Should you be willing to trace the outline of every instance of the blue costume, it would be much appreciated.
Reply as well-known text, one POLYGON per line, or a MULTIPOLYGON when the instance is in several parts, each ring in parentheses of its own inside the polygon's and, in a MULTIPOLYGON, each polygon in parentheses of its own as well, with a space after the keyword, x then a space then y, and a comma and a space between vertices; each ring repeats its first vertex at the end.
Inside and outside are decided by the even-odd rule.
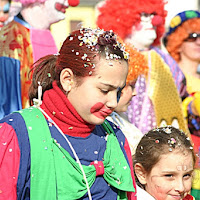
MULTIPOLYGON (((30 108, 8 115, 0 121, 0 141, 3 148, 0 152, 0 157, 2 158, 0 174, 7 172, 5 176, 0 176, 0 199, 30 199, 32 183, 35 174, 31 171, 33 166, 33 156, 35 156, 38 161, 35 166, 38 170, 41 166, 45 166, 44 173, 47 173, 47 177, 44 181, 41 176, 39 181, 46 188, 51 187, 53 174, 51 170, 52 166, 52 162, 47 162, 42 157, 46 151, 51 153, 49 154, 56 155, 53 153, 59 149, 64 152, 61 160, 68 157, 63 156, 68 152, 73 161, 76 159, 65 137, 69 140, 85 170, 87 168, 95 161, 104 162, 106 149, 109 149, 107 145, 108 132, 100 125, 94 126, 90 134, 81 136, 77 134, 71 135, 66 133, 64 137, 49 118, 44 118, 43 114, 36 108, 30 108), (36 143, 35 150, 32 141, 37 138, 30 133, 35 127, 28 124, 26 119, 22 113, 27 112, 31 115, 28 118, 31 124, 35 117, 39 121, 43 119, 45 124, 48 128, 50 133, 50 138, 37 140, 45 146, 41 149, 39 144, 36 143), (47 140, 53 141, 54 145, 54 150, 48 147, 47 140), (32 112, 36 110, 37 110, 36 114, 32 112)), ((121 170, 117 170, 115 174, 121 171, 121 177, 118 183, 117 179, 115 184, 123 187, 123 183, 129 181, 124 192, 127 192, 127 197, 119 196, 120 189, 113 186, 105 179, 106 167, 104 164, 105 171, 104 174, 97 174, 92 183, 90 188, 92 199, 136 199, 135 194, 135 184, 132 172, 133 169, 130 157, 130 149, 127 141, 121 130, 111 123, 114 133, 116 140, 123 158, 127 164, 127 166, 121 165, 121 170), (127 180, 123 180, 124 174, 126 170, 129 170, 127 180)), ((58 158, 56 157, 52 159, 55 164, 55 181, 56 187, 54 187, 56 196, 61 199, 64 199, 61 197, 69 197, 64 193, 68 192, 68 180, 63 180, 63 185, 59 183, 59 178, 62 179, 58 174, 63 172, 63 178, 65 174, 71 173, 65 166, 61 165, 59 166, 56 162, 58 158)), ((50 190, 47 189, 46 191, 38 191, 39 198, 43 199, 42 194, 46 199, 50 190)), ((36 123, 37 128, 42 131, 36 134, 43 136, 43 128, 40 123, 36 123)), ((88 199, 87 189, 80 198, 72 198, 75 199, 88 199)), ((58 87, 54 84, 53 89, 46 91, 52 94, 52 91, 58 92, 58 87)), ((113 151, 117 152, 117 148, 110 148, 111 155, 113 151)), ((44 95, 43 103, 48 102, 48 106, 50 104, 44 95)), ((67 96, 63 101, 63 102, 67 102, 67 96)), ((67 103, 69 107, 73 105, 67 103)), ((112 175, 108 177, 112 180, 112 175)), ((71 121, 75 122, 75 118, 71 121)), ((69 122, 66 126, 71 124, 69 122)))

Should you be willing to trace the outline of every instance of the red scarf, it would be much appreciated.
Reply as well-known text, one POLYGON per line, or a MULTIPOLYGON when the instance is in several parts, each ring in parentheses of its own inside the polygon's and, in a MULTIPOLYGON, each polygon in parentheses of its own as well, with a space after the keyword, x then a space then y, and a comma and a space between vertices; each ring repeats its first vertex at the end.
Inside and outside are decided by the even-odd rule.
POLYGON ((59 87, 58 87, 56 82, 54 81, 52 85, 53 85, 53 89, 48 90, 44 92, 42 105, 40 106, 49 116, 59 127, 63 132, 63 133, 71 136, 80 137, 86 137, 92 132, 95 127, 95 125, 90 124, 83 120, 82 118, 77 112, 68 99, 59 87))

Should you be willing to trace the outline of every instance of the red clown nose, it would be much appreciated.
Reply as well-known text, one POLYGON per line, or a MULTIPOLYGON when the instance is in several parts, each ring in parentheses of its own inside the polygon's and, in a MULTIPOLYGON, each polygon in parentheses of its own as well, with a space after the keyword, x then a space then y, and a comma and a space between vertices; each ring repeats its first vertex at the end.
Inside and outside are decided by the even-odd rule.
POLYGON ((161 16, 155 15, 152 20, 152 25, 154 26, 158 26, 163 24, 163 20, 161 16))
POLYGON ((68 0, 69 6, 75 7, 75 6, 79 5, 80 1, 78 0, 68 0))

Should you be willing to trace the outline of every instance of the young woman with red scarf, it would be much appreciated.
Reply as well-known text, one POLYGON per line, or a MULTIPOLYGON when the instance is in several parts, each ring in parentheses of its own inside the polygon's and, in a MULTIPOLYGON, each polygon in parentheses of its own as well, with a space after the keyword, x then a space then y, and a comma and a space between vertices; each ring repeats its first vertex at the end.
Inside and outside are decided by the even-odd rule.
POLYGON ((118 127, 104 119, 115 109, 120 96, 121 90, 125 85, 128 72, 128 54, 122 44, 118 42, 115 34, 111 31, 104 31, 100 29, 81 29, 70 34, 64 42, 59 53, 55 55, 49 55, 38 60, 33 67, 32 82, 29 92, 29 96, 31 107, 11 114, 0 120, 0 199, 38 199, 36 200, 52 199, 136 199, 135 192, 135 184, 130 149, 126 138, 118 127))

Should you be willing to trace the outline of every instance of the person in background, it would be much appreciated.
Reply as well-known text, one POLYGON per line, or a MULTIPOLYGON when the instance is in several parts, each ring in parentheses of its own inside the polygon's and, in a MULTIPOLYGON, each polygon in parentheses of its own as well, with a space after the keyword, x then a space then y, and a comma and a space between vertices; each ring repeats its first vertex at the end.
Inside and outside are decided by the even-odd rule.
POLYGON ((0 101, 0 118, 12 112, 29 106, 28 101, 28 89, 30 86, 31 81, 28 75, 31 65, 41 57, 50 54, 56 53, 58 50, 55 42, 50 30, 50 25, 64 19, 66 9, 70 6, 76 6, 79 4, 79 0, 56 0, 15 0, 21 3, 22 7, 20 13, 9 23, 1 29, 0 36, 0 73, 2 74, 1 78, 0 91, 1 100, 0 101))
POLYGON ((185 200, 195 200, 190 194, 190 190, 192 185, 192 180, 195 162, 196 159, 190 139, 186 136, 184 132, 171 126, 165 126, 167 127, 156 128, 151 130, 146 134, 143 137, 137 147, 136 152, 134 158, 134 171, 136 176, 137 186, 137 200, 142 200, 146 199, 151 200, 170 200, 174 199, 185 200))
POLYGON ((9 12, 11 1, 12 0, 0 0, 0 29, 5 25, 9 17, 9 12))
MULTIPOLYGON (((168 52, 176 61, 181 69, 184 73, 187 81, 187 89, 188 95, 183 101, 183 105, 185 116, 187 119, 188 125, 194 145, 195 153, 200 155, 200 93, 200 72, 198 71, 200 63, 200 12, 193 10, 187 10, 177 14, 177 15, 172 18, 169 29, 164 38, 164 43, 168 52)), ((196 200, 200 200, 200 160, 198 158, 197 162, 197 166, 199 169, 196 170, 196 178, 193 184, 192 194, 195 196, 196 200)))
POLYGON ((0 155, 1 159, 0 168, 0 199, 35 199, 39 200, 48 199, 91 199, 95 200, 100 199, 111 199, 136 200, 135 191, 135 183, 130 149, 127 141, 121 130, 114 126, 111 122, 105 121, 106 117, 111 114, 116 107, 119 100, 122 88, 125 86, 128 72, 128 60, 129 56, 123 44, 117 41, 117 36, 111 31, 104 31, 100 29, 94 29, 82 28, 71 33, 64 42, 58 54, 43 57, 36 62, 33 68, 33 78, 29 93, 30 105, 35 105, 11 114, 7 116, 0 121, 0 141, 1 148, 0 155))
POLYGON ((129 59, 129 70, 128 75, 126 81, 126 86, 123 88, 120 99, 117 106, 110 116, 107 117, 107 120, 109 120, 119 127, 125 135, 129 143, 129 144, 131 151, 132 156, 134 155, 136 147, 140 140, 143 135, 141 131, 129 121, 127 115, 126 117, 126 112, 131 101, 132 97, 136 95, 135 90, 135 84, 138 76, 142 74, 145 74, 148 69, 148 66, 146 65, 145 58, 138 50, 134 49, 130 46, 126 45, 126 48, 129 53, 130 58, 129 59))
POLYGON ((165 0, 138 0, 134 1, 130 0, 106 0, 97 7, 98 9, 97 26, 106 30, 110 29, 117 33, 122 38, 124 42, 129 44, 138 49, 145 55, 147 64, 149 68, 146 74, 139 77, 136 83, 136 91, 137 95, 133 97, 127 112, 128 117, 131 123, 141 130, 143 134, 155 127, 159 126, 172 125, 180 128, 189 134, 188 128, 183 113, 180 96, 185 93, 185 79, 184 75, 172 57, 162 51, 159 47, 161 38, 165 31, 165 18, 167 14, 166 10, 164 8, 165 4, 165 0))

